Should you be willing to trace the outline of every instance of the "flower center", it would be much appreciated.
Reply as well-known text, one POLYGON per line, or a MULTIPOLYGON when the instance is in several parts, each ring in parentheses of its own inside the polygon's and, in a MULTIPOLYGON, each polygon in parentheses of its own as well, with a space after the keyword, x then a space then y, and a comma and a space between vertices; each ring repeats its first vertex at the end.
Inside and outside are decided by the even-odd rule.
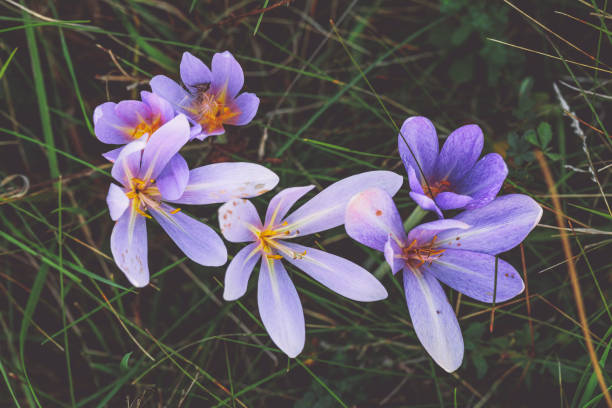
POLYGON ((151 207, 155 208, 159 207, 161 196, 158 188, 154 185, 155 181, 151 178, 148 182, 139 178, 130 178, 130 191, 126 192, 126 196, 131 200, 135 211, 148 218, 152 217, 146 213, 147 209, 151 207))
POLYGON ((435 243, 438 236, 434 236, 430 242, 424 245, 419 245, 415 239, 406 247, 402 248, 401 258, 410 266, 414 268, 418 268, 426 263, 430 264, 441 256, 446 249, 439 249, 435 248, 435 243))
POLYGON ((296 252, 277 242, 277 238, 291 238, 291 231, 285 228, 288 224, 284 222, 274 227, 268 227, 262 230, 251 228, 252 232, 256 235, 260 250, 264 252, 265 256, 270 259, 282 259, 284 255, 281 255, 277 252, 282 252, 283 254, 291 256, 294 259, 302 259, 306 254, 306 250, 302 253, 296 252), (272 252, 275 249, 277 253, 272 252))
POLYGON ((449 181, 445 180, 440 180, 442 181, 437 181, 429 184, 429 188, 426 183, 422 185, 423 190, 426 195, 433 199, 442 192, 446 192, 451 190, 451 185, 449 181))
POLYGON ((143 119, 134 129, 132 133, 132 137, 134 140, 139 139, 145 134, 148 134, 147 142, 150 137, 160 126, 161 118, 160 116, 156 116, 152 123, 148 123, 143 119))
POLYGON ((230 119, 238 115, 238 111, 234 110, 226 104, 226 91, 225 89, 217 95, 210 92, 199 92, 194 102, 194 106, 193 110, 196 115, 198 121, 205 131, 210 132, 217 130, 230 119))

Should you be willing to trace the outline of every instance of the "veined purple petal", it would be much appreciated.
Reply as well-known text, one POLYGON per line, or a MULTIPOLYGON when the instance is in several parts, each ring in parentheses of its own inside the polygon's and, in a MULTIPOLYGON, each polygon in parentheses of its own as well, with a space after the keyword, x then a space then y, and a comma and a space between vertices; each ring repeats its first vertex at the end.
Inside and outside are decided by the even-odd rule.
POLYGON ((174 109, 170 103, 165 99, 153 93, 146 91, 141 91, 140 95, 143 102, 148 105, 152 113, 152 118, 153 118, 159 115, 161 125, 169 121, 175 117, 175 113, 174 109))
POLYGON ((154 179, 162 172, 172 157, 186 144, 189 139, 190 135, 189 123, 184 115, 179 115, 175 118, 163 125, 152 134, 143 152, 140 172, 139 177, 145 180, 154 179))
POLYGON ((196 86, 199 85, 209 85, 212 80, 212 74, 209 68, 198 58, 188 52, 184 52, 180 64, 180 75, 183 82, 188 88, 191 93, 195 94, 198 90, 196 86))
POLYGON ((245 199, 234 199, 229 201, 219 208, 218 213, 220 228, 225 239, 231 242, 248 242, 255 241, 257 238, 253 229, 262 230, 262 225, 257 211, 252 203, 245 199))
POLYGON ((190 94, 177 83, 164 75, 157 75, 151 79, 150 84, 153 92, 168 101, 176 111, 187 114, 193 98, 190 94))
POLYGON ((330 185, 292 213, 285 219, 292 228, 292 234, 302 236, 333 228, 343 224, 346 206, 349 200, 356 194, 367 189, 375 187, 382 189, 392 196, 399 190, 403 181, 402 177, 393 172, 385 171, 370 171, 345 178, 330 185))
POLYGON ((125 144, 132 141, 131 134, 133 130, 122 118, 118 116, 115 110, 117 104, 110 102, 106 102, 95 108, 93 117, 94 121, 94 131, 96 136, 101 142, 109 144, 125 144))
POLYGON ((243 296, 247 289, 249 278, 257 261, 261 259, 261 252, 258 247, 258 243, 252 243, 241 249, 233 258, 228 267, 225 276, 225 281, 223 297, 226 301, 230 301, 235 300, 243 296))
POLYGON ((225 88, 229 99, 233 99, 244 85, 244 76, 243 71, 240 65, 229 51, 224 51, 224 52, 214 54, 212 61, 212 76, 211 89, 218 94, 225 88))
POLYGON ((124 146, 121 146, 121 147, 111 150, 102 154, 103 157, 112 163, 116 161, 124 146))
POLYGON ((366 270, 352 262, 338 256, 316 249, 283 241, 278 251, 283 255, 284 259, 330 289, 350 299, 358 301, 375 301, 383 299, 388 296, 387 292, 380 282, 366 270))
POLYGON ((115 224, 112 232, 110 241, 112 254, 117 265, 125 275, 132 285, 139 287, 145 287, 149 282, 149 274, 147 256, 147 242, 146 221, 145 217, 139 214, 132 208, 124 213, 115 224))
POLYGON ((408 175, 409 183, 412 192, 422 195, 426 195, 421 184, 420 183, 420 178, 418 178, 416 174, 416 170, 411 166, 407 166, 406 170, 408 175))
POLYGON ((258 196, 274 188, 279 180, 278 176, 266 167, 251 163, 217 163, 190 170, 188 183, 182 196, 172 202, 187 204, 196 204, 200 205, 226 202, 235 198, 245 198, 258 196))
POLYGON ((481 159, 455 188, 456 193, 472 196, 473 201, 467 205, 467 209, 474 209, 486 205, 493 200, 500 190, 507 175, 508 171, 507 167, 502 157, 496 153, 491 153, 486 155, 481 159))
POLYGON ((392 274, 396 274, 400 270, 402 269, 405 264, 404 260, 400 258, 402 252, 402 248, 398 245, 396 241, 390 237, 389 237, 384 247, 384 251, 383 251, 385 259, 389 265, 391 269, 392 274))
POLYGON ((485 253, 495 255, 513 248, 521 242, 538 223, 542 215, 542 209, 534 200, 525 195, 515 194, 499 197, 486 206, 477 209, 464 211, 453 219, 470 225, 470 228, 463 230, 451 230, 443 231, 438 234, 438 246, 442 248, 459 248, 463 250, 485 253))
POLYGON ((429 265, 424 265, 420 268, 427 273, 431 273, 438 279, 459 292, 479 301, 491 303, 495 292, 495 302, 503 302, 516 296, 524 291, 524 283, 517 271, 505 261, 498 259, 496 292, 495 288, 495 257, 491 255, 468 251, 453 249, 448 249, 437 259, 429 265))
POLYGON ((111 174, 114 179, 118 181, 124 186, 128 186, 131 178, 138 177, 138 173, 140 168, 141 154, 146 145, 144 141, 137 140, 124 146, 116 160, 111 170, 111 174))
POLYGON ((466 195, 462 195, 451 192, 442 192, 435 196, 435 202, 438 207, 442 210, 448 210, 464 208, 468 204, 472 201, 472 197, 466 195))
POLYGON ((134 128, 143 122, 149 123, 152 113, 148 105, 140 101, 132 100, 126 100, 119 102, 115 108, 116 113, 129 127, 134 128))
POLYGON ((126 195, 123 189, 111 182, 109 189, 106 199, 110 214, 112 220, 115 221, 119 219, 127 209, 129 207, 130 201, 126 195))
POLYGON ((409 194, 412 199, 424 210, 429 211, 435 211, 439 218, 443 218, 443 214, 439 208, 434 201, 429 197, 423 194, 416 193, 412 191, 409 194))
POLYGON ((439 148, 437 134, 434 126, 428 118, 415 116, 407 119, 403 124, 398 137, 398 147, 400 156, 408 172, 408 166, 412 166, 419 180, 422 180, 422 175, 415 160, 415 157, 428 181, 431 182, 439 148), (410 145, 410 150, 406 144, 410 145))
POLYGON ((149 212, 186 256, 198 264, 206 266, 220 266, 226 263, 227 259, 227 250, 222 240, 214 230, 205 224, 181 212, 177 212, 170 206, 163 204, 159 209, 151 208, 149 212))
POLYGON ((189 170, 188 165, 184 158, 179 154, 177 152, 170 160, 164 169, 159 175, 155 183, 159 190, 164 200, 171 200, 179 198, 183 193, 186 187, 189 177, 189 170))
POLYGON ((309 186, 286 188, 278 193, 270 200, 265 217, 265 225, 270 227, 270 224, 279 224, 283 219, 293 205, 304 195, 314 188, 314 184, 309 186))
POLYGON ((433 177, 436 180, 448 180, 453 185, 459 182, 472 168, 476 162, 482 151, 484 140, 482 131, 479 126, 471 124, 460 127, 451 133, 444 144, 437 159, 433 177))
POLYGON ((408 307, 413 325, 418 338, 425 349, 438 365, 448 372, 453 372, 459 368, 463 360, 464 346, 461 331, 455 314, 447 299, 442 287, 432 275, 415 270, 405 269, 404 270, 404 285, 408 307))
MULTIPOLYGON (((433 237, 438 235, 443 231, 451 230, 455 231, 456 230, 460 232, 464 231, 471 226, 464 222, 453 219, 442 219, 435 221, 421 224, 411 230, 408 234, 408 242, 411 242, 416 239, 419 244, 421 245, 430 243, 433 239, 433 237)), ((437 239, 437 243, 441 240, 437 239)))
POLYGON ((240 126, 250 123, 256 114, 259 106, 260 101, 258 97, 253 93, 242 93, 234 100, 234 104, 240 114, 232 118, 227 121, 228 124, 240 126))
POLYGON ((345 214, 345 226, 348 236, 365 245, 382 252, 384 251, 385 246, 390 236, 399 245, 403 244, 406 236, 399 213, 390 195, 386 192, 377 188, 372 188, 361 192, 352 197, 347 206, 345 214))
POLYGON ((281 261, 263 257, 258 282, 258 302, 259 312, 263 323, 270 337, 279 348, 291 358, 295 357, 302 351, 305 341, 305 325, 303 312, 298 294, 281 261))

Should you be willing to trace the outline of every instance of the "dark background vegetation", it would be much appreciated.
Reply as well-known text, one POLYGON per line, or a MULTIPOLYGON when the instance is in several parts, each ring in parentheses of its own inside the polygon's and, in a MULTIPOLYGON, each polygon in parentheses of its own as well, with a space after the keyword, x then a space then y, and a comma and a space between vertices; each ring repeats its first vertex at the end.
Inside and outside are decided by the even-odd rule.
MULTIPOLYGON (((612 43, 607 1, 517 1, 513 4, 585 52, 573 48, 502 1, 481 0, 347 1, 66 0, 0 1, 0 66, 5 66, 0 83, 0 236, 0 332, 1 406, 46 407, 378 407, 587 407, 604 406, 584 344, 557 230, 548 189, 532 150, 543 150, 562 198, 563 212, 575 230, 571 240, 592 335, 608 384, 612 384, 606 360, 612 338, 610 305, 611 216, 600 190, 610 193, 610 128, 612 43), (524 295, 495 308, 493 331, 491 306, 462 298, 457 309, 467 349, 462 367, 451 376, 436 366, 421 347, 412 329, 400 281, 384 267, 378 271, 390 294, 387 300, 367 305, 346 300, 317 284, 295 269, 289 269, 306 311, 307 345, 298 359, 290 360, 271 343, 260 323, 256 305, 256 278, 240 302, 222 302, 223 268, 205 268, 186 260, 159 227, 149 224, 151 286, 134 291, 109 257, 110 220, 105 203, 110 168, 99 154, 110 149, 92 136, 91 117, 96 104, 137 98, 153 74, 165 74, 177 80, 181 53, 188 50, 208 63, 214 52, 230 50, 246 70, 246 89, 261 96, 257 118, 246 128, 227 127, 227 135, 189 144, 184 151, 191 166, 220 161, 249 161, 267 164, 282 178, 279 187, 313 184, 320 188, 342 177, 373 169, 389 169, 405 175, 397 155, 397 126, 414 114, 431 117, 443 138, 457 126, 474 122, 485 130, 485 151, 504 154, 511 171, 502 193, 519 192, 533 196, 545 209, 541 224, 524 243, 525 264, 519 247, 502 256, 520 271, 526 268, 531 311, 524 295), (586 143, 602 189, 590 177, 583 145, 552 89, 556 82, 587 136, 586 143), (547 53, 561 60, 495 43, 490 38, 547 53), (371 83, 372 91, 339 41, 338 34, 371 83), (567 63, 566 58, 601 70, 567 63), (379 95, 390 117, 375 98, 379 95)), ((331 252, 346 256, 373 271, 384 262, 381 255, 350 241, 340 227, 310 239, 331 252)), ((406 184, 395 198, 404 217, 414 208, 406 184)), ((216 227, 216 205, 187 210, 216 227)), ((262 209, 270 195, 253 200, 262 209)), ((458 304, 456 292, 448 291, 452 305, 458 304)))

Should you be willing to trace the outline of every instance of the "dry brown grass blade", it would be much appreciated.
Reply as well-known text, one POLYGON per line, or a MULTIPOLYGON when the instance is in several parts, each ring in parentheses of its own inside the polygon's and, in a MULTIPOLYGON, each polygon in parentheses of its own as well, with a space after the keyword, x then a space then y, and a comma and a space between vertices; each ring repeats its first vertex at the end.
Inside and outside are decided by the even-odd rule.
POLYGON ((535 156, 541 168, 546 183, 549 189, 554 206, 556 210, 556 219, 557 223, 560 228, 560 237, 564 254, 569 261, 567 262, 568 270, 577 308, 583 334, 591 362, 598 382, 601 389, 608 408, 612 408, 612 398, 606 385, 592 341, 585 309, 575 264, 571 260, 573 256, 568 236, 566 232, 563 228, 565 227, 563 219, 559 214, 561 211, 561 205, 557 193, 556 187, 551 173, 545 158, 541 151, 535 150, 535 156))

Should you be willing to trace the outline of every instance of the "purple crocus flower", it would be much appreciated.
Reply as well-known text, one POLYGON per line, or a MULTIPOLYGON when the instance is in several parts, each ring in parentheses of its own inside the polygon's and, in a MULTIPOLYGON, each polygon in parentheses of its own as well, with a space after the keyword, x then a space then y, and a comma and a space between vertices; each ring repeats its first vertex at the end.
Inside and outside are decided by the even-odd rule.
POLYGON ((177 112, 184 113, 195 125, 192 136, 201 140, 208 136, 221 134, 225 132, 223 124, 227 124, 240 126, 248 124, 256 114, 259 104, 259 99, 254 93, 243 93, 238 95, 244 83, 244 75, 241 67, 229 51, 214 54, 212 61, 212 71, 199 59, 188 52, 184 52, 180 65, 180 76, 187 89, 187 91, 174 81, 163 75, 157 75, 149 82, 153 92, 169 101, 177 112))
POLYGON ((408 174, 411 191, 410 195, 417 204, 425 210, 433 210, 443 219, 442 210, 463 209, 473 209, 481 207, 493 200, 499 191, 507 175, 508 171, 503 159, 499 154, 489 153, 477 161, 483 147, 483 133, 478 125, 464 125, 451 133, 440 151, 436 131, 431 121, 424 117, 410 117, 403 124, 398 139, 399 153, 408 174))
POLYGON ((202 265, 219 266, 227 262, 227 252, 223 241, 213 229, 168 204, 202 204, 221 203, 236 197, 253 197, 272 189, 278 182, 278 177, 271 171, 260 165, 245 163, 218 163, 189 170, 185 161, 177 152, 189 140, 190 134, 189 124, 184 115, 179 115, 162 126, 152 134, 148 142, 137 140, 125 146, 117 158, 111 172, 112 176, 122 186, 112 183, 107 196, 107 201, 111 218, 116 222, 111 237, 111 250, 116 263, 133 285, 139 287, 147 285, 149 281, 146 222, 146 218, 154 218, 187 257, 202 265))
POLYGON ((456 316, 438 280, 469 297, 484 302, 503 302, 521 293, 524 288, 524 283, 514 267, 498 258, 497 283, 495 288, 495 256, 518 245, 536 225, 541 218, 542 210, 534 200, 524 195, 508 195, 499 197, 486 206, 472 210, 467 210, 452 219, 439 220, 419 225, 406 234, 398 211, 390 195, 381 189, 368 189, 354 196, 347 206, 345 224, 348 235, 359 242, 383 253, 394 274, 403 269, 404 286, 409 312, 417 337, 436 363, 449 373, 460 367, 464 351, 463 340, 456 316))
POLYGON ((219 210, 219 219, 222 233, 229 242, 253 242, 236 253, 225 274, 224 300, 234 300, 240 298, 246 291, 249 278, 257 262, 262 259, 258 283, 258 300, 259 312, 264 325, 275 344, 290 357, 295 357, 302 351, 305 340, 305 323, 301 304, 296 290, 283 264, 283 259, 332 290, 348 298, 359 301, 376 301, 387 297, 387 292, 377 279, 363 268, 345 259, 320 250, 289 242, 287 240, 331 229, 344 223, 344 213, 347 202, 355 194, 365 188, 377 186, 385 190, 387 194, 395 195, 402 183, 402 178, 397 174, 386 171, 372 171, 349 177, 332 184, 287 216, 292 205, 315 186, 296 187, 284 189, 271 199, 263 225, 253 204, 247 200, 233 200, 223 205, 219 210))
MULTIPOLYGON (((175 117, 174 109, 166 100, 150 92, 142 91, 141 96, 142 101, 132 100, 125 100, 118 103, 110 102, 103 103, 95 108, 93 116, 95 136, 103 143, 124 145, 137 140, 147 141, 157 129, 175 117)), ((124 146, 102 154, 107 160, 114 162, 124 146)))

